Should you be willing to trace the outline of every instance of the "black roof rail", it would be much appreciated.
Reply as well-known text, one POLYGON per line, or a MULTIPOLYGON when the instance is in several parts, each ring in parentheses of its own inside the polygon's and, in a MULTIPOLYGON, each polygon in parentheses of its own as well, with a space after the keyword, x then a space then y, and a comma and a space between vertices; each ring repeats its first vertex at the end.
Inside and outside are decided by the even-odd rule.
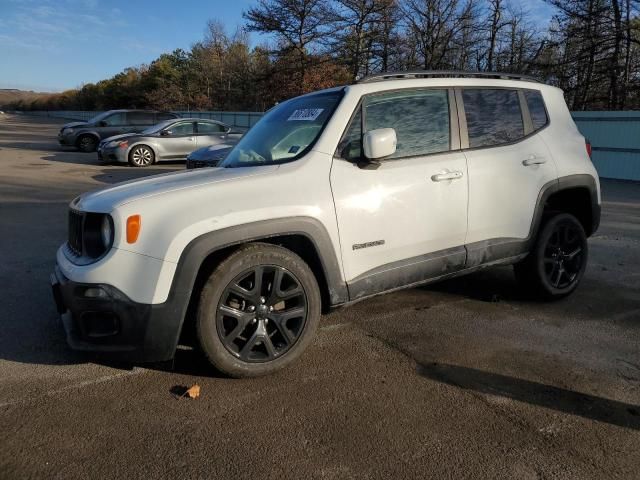
POLYGON ((479 78, 502 79, 527 81, 541 83, 538 79, 526 75, 501 72, 458 71, 452 70, 416 70, 414 71, 384 72, 367 76, 361 79, 356 79, 356 83, 366 83, 378 81, 402 79, 429 78, 479 78))

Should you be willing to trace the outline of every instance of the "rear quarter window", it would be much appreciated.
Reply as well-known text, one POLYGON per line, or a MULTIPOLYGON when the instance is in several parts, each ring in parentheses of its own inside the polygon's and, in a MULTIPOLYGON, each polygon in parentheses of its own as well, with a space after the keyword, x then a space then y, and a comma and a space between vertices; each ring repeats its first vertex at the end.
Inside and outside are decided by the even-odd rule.
POLYGON ((538 130, 544 127, 548 122, 548 117, 544 101, 542 95, 539 91, 525 90, 524 94, 531 117, 534 130, 538 130))
POLYGON ((517 90, 501 89, 464 89, 462 93, 469 139, 469 146, 472 148, 494 146, 514 142, 524 137, 524 127, 521 109, 517 90))

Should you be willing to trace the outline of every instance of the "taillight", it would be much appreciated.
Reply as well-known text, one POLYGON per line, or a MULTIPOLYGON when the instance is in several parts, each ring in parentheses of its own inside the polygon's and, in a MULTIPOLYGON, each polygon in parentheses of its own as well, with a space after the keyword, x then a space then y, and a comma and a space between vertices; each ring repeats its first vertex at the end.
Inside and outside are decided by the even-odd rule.
POLYGON ((591 144, 588 139, 587 141, 585 138, 585 144, 587 153, 589 157, 590 159, 592 155, 592 148, 591 144))

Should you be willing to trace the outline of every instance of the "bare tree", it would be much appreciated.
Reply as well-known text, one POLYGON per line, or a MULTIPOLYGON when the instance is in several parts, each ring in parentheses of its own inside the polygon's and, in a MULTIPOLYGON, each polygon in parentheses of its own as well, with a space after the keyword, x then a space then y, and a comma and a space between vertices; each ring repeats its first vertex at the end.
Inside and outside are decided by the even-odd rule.
POLYGON ((304 88, 304 77, 309 61, 310 48, 321 40, 324 34, 323 30, 327 23, 327 15, 326 2, 319 0, 258 0, 256 5, 243 14, 247 22, 247 30, 252 31, 274 34, 280 43, 276 53, 280 55, 286 55, 292 52, 297 58, 297 68, 294 72, 300 93, 304 88))

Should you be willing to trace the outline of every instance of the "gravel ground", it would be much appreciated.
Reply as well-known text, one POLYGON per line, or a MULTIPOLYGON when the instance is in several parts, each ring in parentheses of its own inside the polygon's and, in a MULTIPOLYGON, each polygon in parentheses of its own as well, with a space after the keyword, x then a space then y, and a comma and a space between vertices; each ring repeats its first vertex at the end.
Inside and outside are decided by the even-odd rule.
POLYGON ((58 245, 66 239, 66 205, 77 193, 127 179, 184 168, 180 163, 142 169, 96 164, 95 154, 83 154, 56 145, 58 121, 7 115, 0 116, 0 257, 0 478, 401 478, 638 479, 640 472, 640 184, 603 182, 603 217, 600 231, 590 240, 591 260, 582 285, 572 297, 556 303, 533 302, 515 287, 511 268, 497 268, 436 285, 402 291, 362 302, 324 317, 315 342, 296 365, 271 377, 249 380, 220 379, 193 351, 180 350, 172 367, 146 366, 114 368, 67 349, 47 284, 58 245), (178 399, 170 392, 195 383, 202 387, 197 400, 178 399))

